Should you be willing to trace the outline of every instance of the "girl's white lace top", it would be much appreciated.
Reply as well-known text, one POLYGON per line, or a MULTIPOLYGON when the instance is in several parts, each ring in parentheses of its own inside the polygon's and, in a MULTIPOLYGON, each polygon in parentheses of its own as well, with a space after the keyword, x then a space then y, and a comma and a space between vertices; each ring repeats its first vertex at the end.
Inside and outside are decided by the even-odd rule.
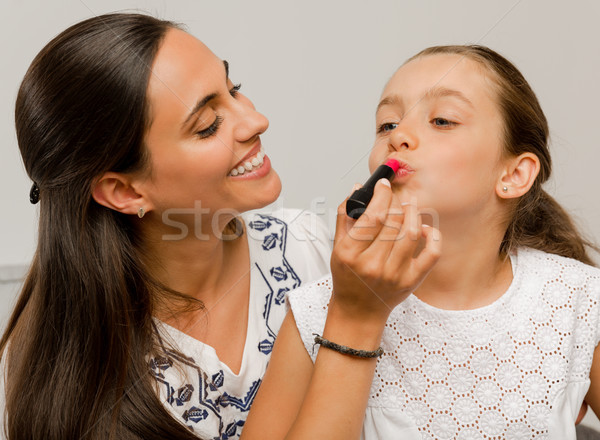
MULTIPOLYGON (((437 309, 411 295, 390 314, 381 343, 385 351, 378 361, 363 426, 363 439, 516 439, 576 439, 574 422, 590 383, 589 374, 594 350, 600 338, 600 270, 570 259, 522 247, 511 259, 514 277, 509 289, 495 302, 479 309, 455 311, 437 309)), ((332 287, 331 278, 327 277, 290 293, 288 299, 305 346, 314 361, 319 347, 313 345, 314 333, 322 334, 332 287)))

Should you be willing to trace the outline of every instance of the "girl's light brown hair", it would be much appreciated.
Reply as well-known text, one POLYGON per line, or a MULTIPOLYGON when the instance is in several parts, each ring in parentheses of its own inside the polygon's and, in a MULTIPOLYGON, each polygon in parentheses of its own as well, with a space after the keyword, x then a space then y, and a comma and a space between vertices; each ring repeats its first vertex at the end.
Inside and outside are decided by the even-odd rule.
POLYGON ((588 252, 588 248, 598 251, 597 247, 581 235, 569 215, 542 187, 551 175, 552 163, 548 145, 549 137, 548 123, 534 92, 519 70, 508 60, 496 52, 486 47, 478 45, 451 45, 430 47, 410 58, 407 62, 422 57, 439 54, 451 54, 463 56, 480 64, 491 73, 490 77, 495 82, 498 102, 503 119, 504 131, 504 156, 514 157, 526 152, 534 153, 540 161, 540 171, 531 189, 514 204, 507 229, 500 247, 500 253, 507 254, 518 247, 525 246, 575 259, 590 265, 595 265, 588 252))

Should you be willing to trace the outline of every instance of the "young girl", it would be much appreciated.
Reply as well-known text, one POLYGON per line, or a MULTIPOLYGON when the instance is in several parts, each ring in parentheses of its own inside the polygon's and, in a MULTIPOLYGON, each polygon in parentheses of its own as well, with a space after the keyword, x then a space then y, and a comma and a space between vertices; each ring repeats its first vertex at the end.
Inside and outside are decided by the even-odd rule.
MULTIPOLYGON (((512 64, 492 50, 479 46, 446 46, 429 48, 414 56, 395 73, 386 86, 376 112, 377 133, 369 164, 372 170, 392 157, 401 163, 390 188, 378 183, 372 202, 357 223, 345 216, 342 205, 332 263, 332 276, 292 292, 288 297, 293 315, 285 320, 267 373, 246 429, 249 434, 255 427, 254 419, 275 408, 273 390, 279 390, 278 402, 294 402, 306 392, 306 382, 298 379, 310 377, 311 365, 326 349, 315 344, 315 334, 326 332, 327 307, 336 301, 341 280, 354 279, 357 286, 370 286, 374 306, 386 302, 386 292, 378 283, 394 278, 389 262, 407 257, 399 254, 394 240, 420 240, 420 222, 412 220, 414 210, 420 211, 423 224, 438 227, 443 239, 440 257, 422 283, 397 306, 389 304, 382 333, 383 355, 378 358, 370 390, 350 405, 367 405, 362 427, 349 417, 346 422, 355 424, 350 438, 383 439, 476 439, 487 438, 528 439, 532 438, 575 439, 575 421, 584 400, 600 415, 600 361, 594 357, 600 336, 600 274, 587 253, 586 245, 566 213, 541 187, 551 174, 547 121, 530 86, 512 64), (372 254, 369 247, 387 242, 389 253, 372 254)), ((279 403, 272 417, 283 421, 263 438, 277 438, 297 412, 296 406, 279 403)), ((341 333, 331 341, 349 346, 341 333)), ((347 386, 363 386, 364 377, 347 386)), ((415 264, 405 264, 407 274, 415 264)))

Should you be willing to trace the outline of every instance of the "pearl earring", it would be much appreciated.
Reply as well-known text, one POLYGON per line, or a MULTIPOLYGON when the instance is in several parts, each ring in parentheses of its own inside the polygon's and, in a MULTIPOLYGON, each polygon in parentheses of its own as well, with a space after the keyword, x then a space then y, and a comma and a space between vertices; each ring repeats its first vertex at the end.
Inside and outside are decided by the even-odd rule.
POLYGON ((502 191, 506 193, 507 191, 508 193, 508 187, 504 186, 502 189, 502 191))
POLYGON ((145 215, 145 211, 143 207, 140 207, 137 214, 140 219, 145 215))

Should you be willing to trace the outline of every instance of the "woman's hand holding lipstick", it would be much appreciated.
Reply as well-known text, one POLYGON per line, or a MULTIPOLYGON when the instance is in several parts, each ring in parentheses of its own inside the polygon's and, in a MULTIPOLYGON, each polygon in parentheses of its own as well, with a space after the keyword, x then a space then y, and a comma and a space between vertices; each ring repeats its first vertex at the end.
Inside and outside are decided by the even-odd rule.
MULTIPOLYGON (((363 214, 356 221, 347 214, 345 201, 338 207, 336 237, 331 262, 333 290, 322 335, 325 339, 353 349, 373 351, 379 347, 386 321, 392 309, 409 295, 425 277, 440 256, 440 242, 434 239, 434 228, 422 226, 417 208, 410 205, 401 206, 393 194, 388 180, 383 179, 374 185, 374 193, 363 214)), ((273 387, 271 379, 275 366, 292 363, 296 367, 304 362, 309 364, 303 373, 295 376, 293 383, 304 380, 309 381, 308 386, 298 388, 297 396, 298 402, 304 401, 299 411, 290 411, 289 418, 294 424, 285 439, 327 438, 332 440, 339 439, 358 438, 362 429, 365 411, 377 362, 377 357, 368 358, 356 357, 323 347, 319 349, 313 368, 302 347, 293 317, 290 313, 283 324, 276 343, 272 360, 262 386, 273 387), (283 356, 279 350, 293 346, 285 343, 291 338, 296 340, 301 351, 288 350, 283 356), (343 423, 331 423, 331 420, 343 420, 343 423)), ((279 376, 282 383, 289 383, 289 375, 285 369, 279 376)), ((280 390, 274 390, 273 395, 280 395, 280 390)), ((265 412, 271 407, 265 404, 265 412)))
POLYGON ((346 213, 346 200, 338 207, 338 211, 334 249, 331 260, 331 268, 333 276, 333 295, 330 306, 330 315, 334 312, 343 314, 346 320, 379 323, 382 329, 389 314, 395 306, 402 302, 423 280, 436 262, 440 255, 441 243, 439 231, 422 223, 417 207, 410 204, 400 205, 392 193, 389 182, 382 178, 375 186, 374 195, 362 216, 357 220, 351 219, 346 213))

